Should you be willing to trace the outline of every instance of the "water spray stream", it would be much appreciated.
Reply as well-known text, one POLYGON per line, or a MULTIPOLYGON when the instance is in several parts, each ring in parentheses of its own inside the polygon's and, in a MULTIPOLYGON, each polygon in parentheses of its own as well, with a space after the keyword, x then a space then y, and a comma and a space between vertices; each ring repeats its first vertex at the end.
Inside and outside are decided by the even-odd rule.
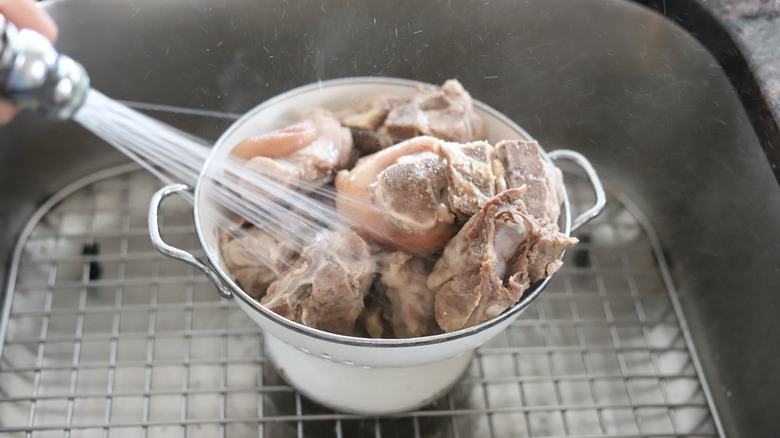
MULTIPOLYGON (((168 183, 181 182, 193 187, 197 185, 199 176, 211 153, 210 144, 138 112, 90 88, 89 78, 84 68, 67 56, 59 54, 45 37, 28 29, 19 30, 0 14, 0 96, 24 109, 34 110, 53 120, 74 120, 138 163, 162 181, 168 183)), ((229 212, 217 214, 218 225, 223 229, 228 229, 251 251, 260 245, 252 245, 254 237, 242 227, 235 227, 235 216, 242 217, 271 236, 286 236, 284 244, 296 251, 315 240, 323 231, 338 229, 342 223, 331 202, 336 194, 326 189, 315 189, 324 203, 301 193, 311 191, 313 187, 292 187, 256 170, 247 171, 242 160, 228 158, 211 166, 210 177, 218 184, 206 195, 229 212)), ((265 254, 254 254, 269 267, 275 263, 265 254)))

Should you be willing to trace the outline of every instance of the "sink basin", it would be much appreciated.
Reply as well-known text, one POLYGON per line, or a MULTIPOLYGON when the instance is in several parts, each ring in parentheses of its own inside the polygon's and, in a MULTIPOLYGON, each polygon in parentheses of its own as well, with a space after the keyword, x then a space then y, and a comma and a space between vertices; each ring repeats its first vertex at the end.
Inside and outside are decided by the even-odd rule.
MULTIPOLYGON (((242 113, 274 95, 319 80, 351 76, 391 76, 436 83, 456 77, 472 95, 513 119, 549 150, 572 149, 588 156, 612 196, 605 217, 581 230, 583 244, 538 303, 503 336, 480 349, 462 382, 440 401, 408 415, 386 419, 368 419, 326 410, 290 389, 266 364, 256 327, 245 325, 234 305, 223 300, 197 273, 165 262, 149 249, 142 218, 156 181, 124 164, 127 159, 75 123, 53 123, 24 113, 0 132, 0 275, 5 286, 0 334, 0 432, 20 434, 42 430, 85 436, 145 432, 153 436, 257 433, 278 436, 442 436, 459 429, 461 436, 562 435, 770 436, 778 409, 780 334, 778 286, 780 282, 780 189, 738 95, 711 53, 690 34, 654 11, 632 2, 541 0, 505 3, 434 2, 416 5, 330 1, 319 3, 188 1, 108 1, 64 0, 42 4, 61 26, 57 48, 85 65, 96 89, 183 130, 213 141, 242 113), (76 215, 90 227, 69 228, 76 215)), ((170 233, 187 237, 188 210, 184 206, 170 214, 170 233)))

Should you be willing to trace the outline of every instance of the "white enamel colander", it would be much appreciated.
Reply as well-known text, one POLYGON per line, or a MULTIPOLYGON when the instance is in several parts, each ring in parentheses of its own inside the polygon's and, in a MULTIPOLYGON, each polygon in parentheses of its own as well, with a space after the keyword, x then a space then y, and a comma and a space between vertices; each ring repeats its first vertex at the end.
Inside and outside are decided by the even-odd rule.
MULTIPOLYGON (((543 290, 549 278, 531 287, 519 302, 498 317, 475 326, 446 334, 408 339, 371 339, 332 334, 296 323, 271 312, 239 287, 224 266, 218 244, 221 230, 216 220, 223 207, 214 204, 206 193, 214 189, 214 181, 208 177, 210 163, 226 158, 235 145, 246 138, 275 130, 298 121, 302 113, 313 106, 336 110, 351 107, 368 98, 380 94, 411 95, 418 82, 387 78, 346 78, 315 83, 286 92, 261 104, 236 121, 218 140, 209 159, 202 170, 196 188, 178 184, 166 186, 157 192, 151 202, 149 216, 150 232, 154 246, 163 253, 196 266, 208 276, 223 297, 234 300, 263 330, 266 346, 265 351, 278 372, 301 393, 322 404, 343 411, 371 415, 395 413, 416 408, 437 399, 451 387, 466 370, 475 349, 506 328, 543 290), (194 191, 194 222, 198 238, 206 256, 205 260, 165 243, 160 234, 158 214, 165 197, 194 191)), ((572 221, 567 194, 562 209, 561 230, 567 235, 601 212, 605 203, 605 194, 597 174, 587 159, 574 151, 559 150, 546 154, 549 160, 568 160, 580 166, 589 178, 596 196, 596 204, 572 221)), ((484 121, 487 139, 492 145, 503 139, 532 139, 525 131, 503 115, 486 105, 475 101, 475 109, 484 121)))

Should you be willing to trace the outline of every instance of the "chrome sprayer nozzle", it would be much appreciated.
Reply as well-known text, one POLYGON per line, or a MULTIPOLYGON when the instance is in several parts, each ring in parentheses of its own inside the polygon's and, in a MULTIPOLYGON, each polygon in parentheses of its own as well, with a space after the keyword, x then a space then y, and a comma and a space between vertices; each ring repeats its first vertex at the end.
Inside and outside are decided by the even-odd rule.
POLYGON ((70 119, 83 103, 89 88, 89 78, 83 66, 64 55, 59 54, 48 40, 43 35, 28 29, 19 30, 0 14, 0 97, 16 104, 23 108, 34 109, 52 118, 64 120, 70 119))

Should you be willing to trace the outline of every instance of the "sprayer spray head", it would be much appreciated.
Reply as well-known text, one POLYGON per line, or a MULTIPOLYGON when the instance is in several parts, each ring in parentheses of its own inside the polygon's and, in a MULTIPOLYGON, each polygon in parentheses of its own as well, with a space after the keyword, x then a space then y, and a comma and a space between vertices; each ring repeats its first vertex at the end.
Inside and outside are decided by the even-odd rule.
POLYGON ((0 14, 0 97, 14 103, 23 108, 34 109, 52 118, 63 120, 71 118, 84 102, 89 86, 89 78, 83 66, 64 55, 60 55, 43 35, 28 29, 19 30, 0 14))

